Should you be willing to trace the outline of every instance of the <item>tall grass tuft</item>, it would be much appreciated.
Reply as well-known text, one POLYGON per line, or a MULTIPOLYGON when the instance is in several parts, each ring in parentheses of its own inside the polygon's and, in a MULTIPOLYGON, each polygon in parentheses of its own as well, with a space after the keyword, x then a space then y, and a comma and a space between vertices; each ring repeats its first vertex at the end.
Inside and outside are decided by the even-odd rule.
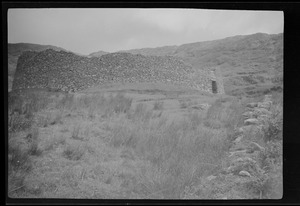
POLYGON ((29 92, 19 93, 10 93, 8 100, 8 128, 9 132, 13 132, 22 131, 28 129, 33 125, 35 113, 47 107, 49 103, 49 98, 46 93, 42 92, 31 92, 27 91, 29 92))
POLYGON ((66 158, 70 160, 77 161, 81 159, 85 153, 86 148, 83 145, 79 144, 68 144, 65 148, 63 152, 63 154, 66 158))
POLYGON ((28 151, 30 155, 35 155, 37 156, 41 154, 42 152, 39 147, 39 131, 38 127, 34 127, 30 130, 32 131, 26 136, 26 139, 29 145, 29 147, 28 151))
POLYGON ((75 139, 76 140, 83 140, 84 138, 80 136, 80 128, 81 130, 80 126, 81 127, 78 123, 77 125, 75 125, 73 129, 71 138, 75 139))
POLYGON ((28 149, 25 148, 27 147, 22 146, 18 143, 13 141, 9 141, 8 156, 8 194, 10 197, 14 196, 14 193, 24 189, 24 181, 26 177, 30 171, 32 167, 32 163, 28 149))
POLYGON ((196 181, 200 177, 210 173, 214 170, 221 164, 221 160, 228 148, 226 130, 215 130, 205 127, 201 124, 202 120, 202 116, 192 116, 178 123, 167 123, 166 119, 161 117, 154 121, 135 121, 138 119, 149 118, 144 115, 148 113, 143 104, 138 104, 132 115, 127 121, 121 120, 112 126, 112 136, 110 142, 111 146, 130 148, 134 151, 136 155, 143 159, 148 163, 137 177, 137 184, 131 189, 146 198, 179 198, 185 187, 196 181))
POLYGON ((128 112, 130 108, 132 103, 132 99, 130 98, 125 97, 122 93, 118 93, 115 97, 111 98, 109 103, 113 108, 114 112, 117 114, 122 113, 126 113, 128 112))
POLYGON ((154 108, 152 109, 157 110, 162 110, 164 105, 165 104, 161 101, 156 101, 154 104, 154 108))

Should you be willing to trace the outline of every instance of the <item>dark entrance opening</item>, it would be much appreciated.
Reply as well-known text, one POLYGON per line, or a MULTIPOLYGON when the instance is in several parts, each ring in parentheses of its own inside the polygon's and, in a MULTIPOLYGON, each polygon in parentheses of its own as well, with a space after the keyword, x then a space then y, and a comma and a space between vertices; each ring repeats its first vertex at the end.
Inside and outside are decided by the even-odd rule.
POLYGON ((217 93, 217 85, 216 81, 212 81, 212 91, 213 93, 217 93))

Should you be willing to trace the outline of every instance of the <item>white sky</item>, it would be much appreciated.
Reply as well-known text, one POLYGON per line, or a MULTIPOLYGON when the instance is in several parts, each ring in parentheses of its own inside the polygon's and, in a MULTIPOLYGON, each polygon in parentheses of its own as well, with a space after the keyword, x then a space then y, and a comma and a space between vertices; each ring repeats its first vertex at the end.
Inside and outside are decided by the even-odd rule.
POLYGON ((154 47, 172 45, 178 45, 195 42, 219 39, 231 36, 251 34, 259 32, 271 34, 283 33, 283 12, 279 11, 257 11, 223 10, 185 9, 8 9, 8 43, 31 43, 58 46, 77 53, 86 54, 101 50, 109 52, 138 48, 154 47))

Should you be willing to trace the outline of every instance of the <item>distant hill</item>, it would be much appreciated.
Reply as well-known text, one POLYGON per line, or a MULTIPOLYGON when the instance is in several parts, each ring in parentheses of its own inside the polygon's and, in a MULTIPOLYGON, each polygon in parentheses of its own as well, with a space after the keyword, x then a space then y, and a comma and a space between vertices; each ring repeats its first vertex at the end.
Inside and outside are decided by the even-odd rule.
POLYGON ((177 50, 178 46, 162 46, 164 47, 150 48, 135 49, 129 50, 123 50, 119 52, 126 52, 134 54, 140 54, 148 56, 168 56, 173 55, 176 50, 177 50))
POLYGON ((25 43, 14 43, 16 44, 9 43, 8 46, 8 90, 10 91, 11 89, 14 76, 17 64, 18 59, 21 54, 25 51, 42 51, 47 49, 51 49, 59 51, 61 50, 66 51, 65 49, 59 47, 48 45, 44 45, 25 43))
POLYGON ((102 55, 109 54, 109 52, 102 51, 98 51, 93 53, 92 53, 87 56, 92 57, 101 57, 102 55))
POLYGON ((222 75, 224 79, 225 90, 227 94, 237 95, 245 93, 257 92, 255 90, 261 90, 268 89, 273 87, 282 86, 283 76, 283 34, 271 34, 258 33, 250 35, 240 35, 217 40, 192 43, 178 46, 168 46, 153 48, 141 49, 137 49, 122 51, 134 54, 152 55, 161 56, 168 55, 181 58, 186 62, 190 64, 196 69, 202 69, 208 67, 214 67, 218 66, 221 70, 222 75))

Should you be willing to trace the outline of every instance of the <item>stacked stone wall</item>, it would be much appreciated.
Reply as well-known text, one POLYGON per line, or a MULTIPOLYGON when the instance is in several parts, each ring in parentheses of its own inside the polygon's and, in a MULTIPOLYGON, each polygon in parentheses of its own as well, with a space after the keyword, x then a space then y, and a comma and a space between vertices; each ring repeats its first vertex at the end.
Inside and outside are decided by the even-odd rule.
MULTIPOLYGON (((271 109, 272 104, 271 95, 265 95, 263 102, 255 102, 247 104, 247 110, 243 113, 244 121, 243 125, 235 130, 235 132, 232 146, 230 147, 228 155, 223 164, 222 171, 216 175, 211 175, 206 178, 208 182, 215 182, 216 184, 225 178, 227 181, 227 185, 252 184, 252 188, 261 188, 270 175, 268 170, 263 163, 266 154, 268 145, 263 138, 263 129, 272 116, 271 109)), ((215 194, 221 198, 227 199, 227 195, 225 198, 223 193, 215 194)), ((262 195, 262 191, 260 191, 260 199, 262 195)))
POLYGON ((27 51, 23 53, 19 58, 12 90, 32 88, 46 88, 55 89, 63 91, 79 91, 90 87, 104 84, 114 82, 118 83, 123 82, 161 82, 190 87, 191 88, 211 92, 210 80, 205 70, 196 70, 181 60, 170 56, 151 56, 135 55, 127 53, 115 53, 104 55, 99 58, 95 57, 90 58, 79 56, 69 52, 61 51, 55 51, 50 49, 38 52, 27 51))

